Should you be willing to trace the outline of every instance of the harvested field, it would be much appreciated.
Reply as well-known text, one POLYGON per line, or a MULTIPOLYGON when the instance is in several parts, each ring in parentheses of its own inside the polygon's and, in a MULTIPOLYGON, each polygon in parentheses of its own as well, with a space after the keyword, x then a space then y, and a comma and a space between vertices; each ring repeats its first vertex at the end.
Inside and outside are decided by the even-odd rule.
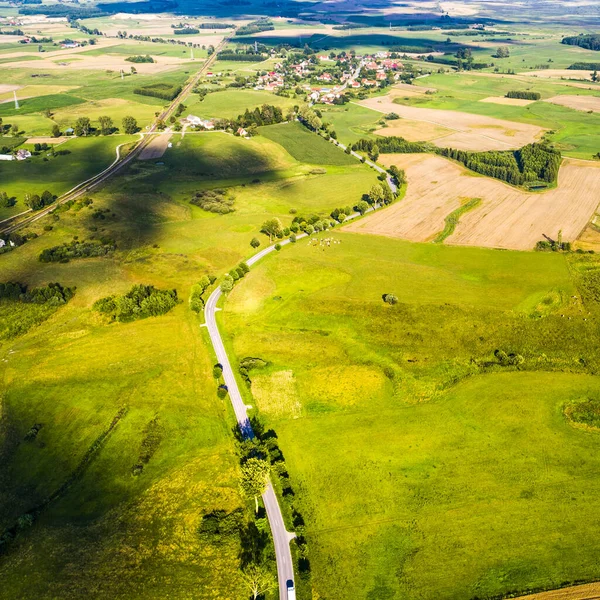
POLYGON ((153 138, 149 143, 141 152, 138 160, 150 160, 160 158, 164 155, 171 137, 172 133, 166 133, 153 136, 153 138))
POLYGON ((0 96, 4 94, 11 93, 16 90, 20 89, 21 86, 17 85, 7 84, 0 84, 0 96))
POLYGON ((77 88, 77 86, 51 85, 28 85, 23 87, 19 86, 0 86, 0 103, 12 101, 14 97, 13 90, 3 92, 3 87, 12 87, 16 90, 19 89, 17 96, 19 100, 47 95, 63 93, 77 88))
POLYGON ((406 119, 430 123, 441 126, 456 132, 451 144, 446 137, 432 142, 440 147, 454 146, 461 149, 477 151, 517 149, 540 138, 544 131, 541 127, 457 111, 431 109, 397 104, 392 101, 393 97, 389 96, 371 98, 360 102, 361 105, 386 114, 393 112, 406 119))
POLYGON ((545 70, 530 71, 519 73, 519 75, 525 75, 529 77, 533 77, 555 79, 563 78, 568 79, 587 80, 591 81, 592 71, 584 70, 556 69, 543 69, 545 70))
POLYGON ((447 244, 526 250, 531 250, 544 234, 554 238, 561 229, 565 241, 576 241, 600 202, 600 164, 567 158, 561 167, 557 188, 544 193, 527 193, 490 178, 475 175, 459 165, 440 157, 422 154, 408 155, 381 155, 380 162, 387 166, 394 164, 406 170, 409 186, 404 200, 346 227, 347 231, 375 234, 421 242, 431 241, 444 229, 446 216, 461 206, 465 199, 481 198, 482 202, 477 208, 462 216, 453 234, 446 239, 447 244))
POLYGON ((402 137, 409 141, 429 141, 438 139, 444 136, 448 136, 454 132, 451 130, 436 124, 402 119, 395 121, 390 121, 391 126, 376 130, 375 134, 387 137, 394 136, 402 137))
POLYGON ((488 103, 513 106, 526 106, 536 101, 532 100, 528 100, 515 98, 508 98, 500 96, 501 97, 490 97, 480 100, 481 102, 488 103))
POLYGON ((402 83, 398 83, 393 86, 390 92, 389 97, 394 98, 413 97, 425 95, 427 92, 432 93, 437 92, 437 89, 402 83))
POLYGON ((521 597, 519 600, 598 600, 600 597, 600 583, 590 583, 592 584, 587 584, 543 592, 521 597))
POLYGON ((26 141, 27 144, 34 144, 38 143, 43 144, 43 143, 50 144, 61 144, 67 141, 72 138, 65 136, 55 137, 45 136, 36 137, 28 138, 26 141))
POLYGON ((547 102, 582 111, 587 111, 600 112, 600 97, 596 96, 582 95, 584 96, 576 95, 558 95, 547 100, 547 102))

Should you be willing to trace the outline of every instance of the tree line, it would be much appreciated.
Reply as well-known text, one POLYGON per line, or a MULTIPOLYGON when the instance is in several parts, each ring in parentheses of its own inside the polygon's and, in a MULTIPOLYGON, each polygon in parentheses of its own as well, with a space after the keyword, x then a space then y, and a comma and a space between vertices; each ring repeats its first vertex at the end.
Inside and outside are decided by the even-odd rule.
POLYGON ((134 94, 154 97, 170 101, 177 97, 181 92, 182 88, 180 85, 176 85, 164 83, 158 83, 149 85, 133 89, 134 94))
POLYGON ((527 91, 519 91, 515 90, 513 91, 508 91, 505 95, 506 98, 522 99, 527 100, 531 100, 536 101, 541 99, 541 94, 537 92, 527 91))
POLYGON ((44 249, 38 257, 40 262, 52 262, 67 263, 72 259, 107 256, 113 253, 116 249, 116 243, 110 239, 104 238, 96 242, 92 242, 73 240, 72 242, 44 249))
POLYGON ((600 34, 581 34, 577 36, 568 36, 562 39, 562 44, 578 46, 582 48, 591 50, 600 51, 600 34))
POLYGON ((27 303, 44 304, 49 303, 57 305, 66 303, 74 296, 76 288, 65 287, 58 283, 50 283, 43 287, 29 289, 27 285, 19 282, 7 282, 5 283, 0 283, 0 299, 8 300, 16 302, 27 303))

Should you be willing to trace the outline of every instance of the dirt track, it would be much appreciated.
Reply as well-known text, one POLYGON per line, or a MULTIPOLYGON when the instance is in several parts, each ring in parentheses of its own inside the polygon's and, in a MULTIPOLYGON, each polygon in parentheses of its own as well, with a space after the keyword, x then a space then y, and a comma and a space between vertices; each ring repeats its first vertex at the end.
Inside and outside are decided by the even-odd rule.
POLYGON ((433 140, 434 144, 440 147, 452 147, 460 149, 479 151, 516 149, 533 142, 541 137, 544 130, 537 126, 498 119, 490 117, 455 111, 424 108, 397 104, 392 101, 394 96, 389 96, 371 98, 358 103, 364 106, 386 114, 393 112, 406 119, 431 123, 450 129, 456 132, 449 138, 442 138, 433 140))
POLYGON ((600 164, 570 159, 564 161, 560 171, 558 187, 545 193, 526 193, 494 179, 473 175, 460 165, 440 157, 423 154, 407 155, 381 155, 380 162, 387 166, 394 164, 406 170, 409 185, 406 196, 402 201, 346 227, 347 231, 376 234, 422 242, 429 242, 444 228, 446 216, 459 207, 464 199, 481 198, 482 202, 476 209, 463 215, 455 231, 444 243, 523 250, 531 250, 544 234, 555 238, 561 229, 564 241, 574 241, 580 235, 600 202, 600 164))
POLYGON ((168 146, 168 144, 172 134, 168 133, 160 134, 153 136, 153 138, 142 151, 139 156, 139 160, 151 160, 161 158, 164 154, 168 146))

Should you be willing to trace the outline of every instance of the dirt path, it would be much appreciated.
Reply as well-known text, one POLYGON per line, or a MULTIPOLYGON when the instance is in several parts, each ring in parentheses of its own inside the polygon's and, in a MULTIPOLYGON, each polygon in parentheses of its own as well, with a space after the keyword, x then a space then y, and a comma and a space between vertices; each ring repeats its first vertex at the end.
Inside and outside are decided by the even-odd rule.
POLYGON ((139 160, 149 160, 161 158, 164 154, 168 146, 172 133, 165 133, 153 136, 153 138, 145 147, 140 154, 139 160))
POLYGON ((584 229, 600 202, 600 163, 566 159, 561 167, 557 189, 542 193, 526 193, 494 179, 474 175, 460 165, 441 157, 423 154, 408 155, 381 155, 380 162, 387 166, 394 164, 406 170, 409 184, 406 197, 401 201, 345 228, 349 231, 382 235, 422 242, 432 241, 439 232, 443 230, 445 217, 458 208, 465 199, 481 198, 482 202, 477 208, 463 215, 453 234, 444 243, 451 244, 523 250, 531 250, 545 234, 555 239, 561 229, 565 241, 575 241, 584 229))
POLYGON ((454 131, 453 136, 432 140, 434 144, 440 147, 451 147, 459 149, 478 151, 491 150, 503 150, 516 149, 533 142, 537 140, 543 135, 544 129, 534 125, 520 123, 479 115, 455 111, 416 107, 397 104, 392 101, 394 96, 387 96, 370 98, 358 104, 386 114, 394 112, 404 119, 435 124, 454 131))

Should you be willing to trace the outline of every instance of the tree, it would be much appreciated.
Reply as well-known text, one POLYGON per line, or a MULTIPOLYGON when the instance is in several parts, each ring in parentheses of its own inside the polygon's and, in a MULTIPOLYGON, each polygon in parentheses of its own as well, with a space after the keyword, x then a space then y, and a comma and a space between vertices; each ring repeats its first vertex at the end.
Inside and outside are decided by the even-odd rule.
POLYGON ((361 200, 357 205, 356 208, 358 212, 362 215, 368 210, 369 206, 366 202, 361 200))
POLYGON ((270 468, 268 463, 264 460, 256 458, 250 458, 241 466, 241 476, 240 487, 243 494, 249 498, 253 497, 255 501, 256 511, 258 514, 258 496, 263 494, 268 485, 270 468))
POLYGON ((283 234, 283 228, 281 222, 278 218, 274 218, 268 220, 264 222, 261 228, 261 232, 269 236, 270 243, 274 237, 278 237, 283 234))
POLYGON ((251 247, 256 249, 257 248, 260 246, 260 242, 257 237, 253 237, 250 243, 251 247))
POLYGON ((131 66, 131 74, 134 75, 132 74, 137 74, 137 71, 135 67, 133 66, 131 66))
POLYGON ((226 293, 230 292, 233 288, 234 284, 234 280, 232 276, 230 275, 226 275, 220 286, 220 288, 223 293, 226 293))
POLYGON ((393 305, 397 304, 398 300, 398 299, 395 295, 391 294, 384 294, 382 298, 384 302, 389 303, 387 304, 393 305))
POLYGON ((598 72, 599 71, 595 70, 594 71, 592 74, 592 81, 594 82, 598 82, 600 79, 600 75, 599 77, 598 72))
POLYGON ((75 135, 80 136, 86 136, 89 134, 91 127, 91 120, 87 117, 79 117, 76 122, 74 129, 75 135))
POLYGON ((35 211, 41 209, 43 206, 40 196, 36 194, 32 195, 26 193, 25 200, 25 204, 30 208, 35 211))
POLYGON ((378 205, 383 203, 384 197, 384 192, 382 186, 379 184, 374 184, 368 194, 369 198, 369 202, 373 205, 378 205))
POLYGON ((52 126, 52 137, 60 137, 61 133, 60 128, 57 123, 52 126))
POLYGON ((261 595, 274 588, 276 583, 274 575, 263 565, 251 563, 242 571, 242 580, 254 599, 255 600, 261 595))
POLYGON ((16 203, 16 198, 12 197, 9 197, 7 193, 5 192, 0 192, 0 207, 3 208, 8 208, 14 206, 16 203))
POLYGON ((128 134, 132 134, 136 133, 139 129, 137 122, 135 118, 131 116, 127 116, 123 118, 122 123, 124 133, 128 134))
POLYGON ((100 128, 102 135, 111 135, 113 128, 113 123, 112 119, 108 116, 100 116, 98 120, 99 120, 100 128))
POLYGON ((496 58, 501 58, 499 59, 508 58, 510 55, 510 51, 508 47, 506 46, 502 46, 497 49, 496 56, 496 58))
POLYGON ((19 132, 19 129, 17 124, 13 124, 11 127, 11 132, 14 137, 18 136, 19 132))

